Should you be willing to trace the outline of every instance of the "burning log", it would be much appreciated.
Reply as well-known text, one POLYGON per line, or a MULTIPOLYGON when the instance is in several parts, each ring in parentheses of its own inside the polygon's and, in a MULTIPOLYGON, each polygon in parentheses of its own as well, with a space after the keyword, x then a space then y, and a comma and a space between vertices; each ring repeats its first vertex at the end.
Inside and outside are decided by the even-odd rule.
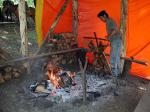
POLYGON ((46 73, 45 73, 48 77, 48 78, 56 89, 61 88, 68 87, 70 85, 75 85, 74 81, 73 83, 73 78, 75 75, 75 73, 70 71, 65 71, 64 69, 57 66, 51 61, 46 65, 46 73))

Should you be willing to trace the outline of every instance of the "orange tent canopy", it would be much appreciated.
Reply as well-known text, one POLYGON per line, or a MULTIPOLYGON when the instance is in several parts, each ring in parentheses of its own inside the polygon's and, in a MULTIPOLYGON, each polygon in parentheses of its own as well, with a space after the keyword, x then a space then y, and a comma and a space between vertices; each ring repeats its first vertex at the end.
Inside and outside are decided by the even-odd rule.
MULTIPOLYGON (((132 57, 132 56, 136 59, 142 60, 147 62, 150 63, 150 33, 149 35, 150 30, 149 25, 150 27, 150 0, 128 0, 128 13, 127 28, 126 51, 127 57, 132 57)), ((100 21, 97 17, 98 12, 102 10, 106 10, 109 14, 111 18, 113 18, 117 23, 119 27, 120 23, 120 8, 121 0, 78 0, 78 43, 79 47, 86 47, 88 46, 84 45, 83 38, 83 37, 88 36, 93 36, 93 32, 96 32, 99 37, 103 37, 106 35, 105 24, 100 21)), ((38 39, 38 43, 41 44, 44 38, 55 18, 58 12, 63 4, 65 0, 37 0, 36 13, 36 27, 38 39)), ((68 32, 72 32, 72 1, 71 1, 61 18, 54 31, 55 33, 68 32)), ((143 78, 150 79, 150 66, 145 66, 134 63, 133 64, 131 69, 131 73, 135 75, 143 78)), ((109 50, 106 51, 109 52, 109 50)))

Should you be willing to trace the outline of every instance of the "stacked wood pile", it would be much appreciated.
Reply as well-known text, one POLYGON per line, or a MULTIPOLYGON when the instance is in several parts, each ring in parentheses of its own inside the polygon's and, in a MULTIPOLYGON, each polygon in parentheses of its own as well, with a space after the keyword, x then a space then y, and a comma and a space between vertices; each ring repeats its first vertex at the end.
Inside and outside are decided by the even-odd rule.
MULTIPOLYGON (((59 51, 63 50, 70 49, 77 47, 77 44, 75 38, 74 38, 72 33, 64 33, 62 34, 58 34, 53 36, 53 38, 49 39, 49 41, 47 45, 48 51, 50 52, 59 51)), ((70 63, 70 64, 74 62, 75 58, 75 54, 73 53, 66 53, 68 54, 58 55, 54 55, 51 57, 55 62, 56 63, 63 64, 70 63)))
POLYGON ((3 61, 7 61, 8 59, 12 59, 11 58, 10 54, 1 48, 0 49, 0 60, 1 64, 3 61))
POLYGON ((11 80, 13 78, 19 78, 21 76, 21 72, 14 67, 9 65, 8 66, 0 67, 0 84, 5 83, 7 81, 11 80))
MULTIPOLYGON (((21 73, 21 72, 14 67, 10 65, 5 65, 7 66, 0 66, 0 84, 1 84, 13 78, 17 78, 20 77, 21 73)), ((12 59, 12 58, 9 53, 4 50, 1 48, 0 49, 0 64, 4 63, 4 62, 9 60, 12 59)))

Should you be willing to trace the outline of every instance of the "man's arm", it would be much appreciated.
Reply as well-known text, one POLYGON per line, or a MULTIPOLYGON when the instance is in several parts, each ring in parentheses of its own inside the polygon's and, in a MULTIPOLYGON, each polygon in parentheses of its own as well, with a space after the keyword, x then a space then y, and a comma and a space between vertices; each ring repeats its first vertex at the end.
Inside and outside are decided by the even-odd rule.
POLYGON ((116 34, 118 32, 114 29, 113 29, 110 34, 109 34, 105 37, 110 37, 116 34))

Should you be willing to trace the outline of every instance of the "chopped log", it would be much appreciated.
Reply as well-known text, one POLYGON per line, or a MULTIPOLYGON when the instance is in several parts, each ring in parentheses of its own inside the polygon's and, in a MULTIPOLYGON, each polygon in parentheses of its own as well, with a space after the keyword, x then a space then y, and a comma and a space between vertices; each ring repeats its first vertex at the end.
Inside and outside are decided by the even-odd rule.
POLYGON ((14 78, 18 78, 22 75, 18 72, 13 71, 12 74, 14 78))
MULTIPOLYGON (((49 44, 46 44, 47 52, 51 52, 60 51, 62 50, 76 48, 77 46, 77 44, 75 39, 73 35, 73 33, 62 33, 58 34, 55 34, 53 38, 49 39, 49 44)), ((73 63, 71 62, 75 61, 75 54, 73 54, 69 53, 71 54, 57 55, 50 57, 54 60, 57 60, 57 63, 63 64, 68 63, 73 63)))
POLYGON ((4 83, 5 81, 2 75, 2 73, 0 73, 0 84, 4 83))
POLYGON ((0 59, 2 59, 6 61, 10 59, 11 59, 11 58, 10 54, 1 48, 0 49, 0 59))
POLYGON ((59 21, 60 19, 60 18, 64 12, 66 8, 69 3, 70 0, 66 0, 62 7, 58 13, 56 17, 49 30, 45 37, 45 38, 42 43, 40 47, 36 52, 35 55, 39 54, 39 52, 40 52, 47 41, 49 36, 50 37, 54 34, 52 34, 54 30, 54 29, 59 21))
POLYGON ((11 73, 7 72, 9 73, 6 72, 6 73, 3 77, 5 81, 8 81, 12 79, 12 77, 11 73))
POLYGON ((7 72, 7 73, 12 71, 13 70, 12 66, 6 66, 5 68, 4 66, 4 71, 7 72))
POLYGON ((0 84, 5 82, 6 81, 11 80, 13 78, 17 78, 21 76, 21 72, 17 69, 14 67, 10 65, 6 65, 8 66, 0 67, 0 84))

